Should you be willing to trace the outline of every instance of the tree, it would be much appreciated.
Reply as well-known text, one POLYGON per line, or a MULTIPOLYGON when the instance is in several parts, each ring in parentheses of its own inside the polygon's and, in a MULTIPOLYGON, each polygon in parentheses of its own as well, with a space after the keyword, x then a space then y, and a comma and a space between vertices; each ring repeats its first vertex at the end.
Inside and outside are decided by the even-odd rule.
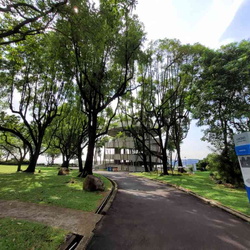
POLYGON ((73 103, 66 103, 59 109, 62 109, 61 115, 54 120, 50 128, 47 132, 46 138, 52 138, 52 142, 50 144, 50 148, 53 152, 55 149, 59 149, 62 155, 63 159, 62 167, 68 168, 70 160, 77 156, 78 160, 79 170, 82 170, 82 154, 83 148, 88 144, 87 135, 87 129, 86 117, 82 111, 73 103))
POLYGON ((197 75, 196 84, 193 90, 195 92, 196 100, 194 103, 192 112, 195 118, 199 119, 198 125, 204 125, 208 126, 205 132, 204 139, 210 142, 220 154, 220 171, 227 181, 232 182, 240 182, 240 178, 234 178, 238 176, 239 166, 235 157, 233 141, 232 137, 234 133, 246 131, 249 129, 249 112, 247 111, 249 106, 249 84, 250 74, 248 61, 250 58, 250 41, 241 41, 243 42, 228 44, 215 51, 207 49, 204 53, 200 60, 201 72, 197 75))
POLYGON ((28 148, 26 144, 16 136, 13 136, 12 134, 4 132, 3 131, 0 135, 0 149, 6 152, 7 154, 8 155, 13 157, 17 163, 17 172, 21 171, 21 165, 22 165, 25 158, 28 153, 28 148))
POLYGON ((163 174, 168 174, 169 157, 167 151, 172 150, 172 145, 174 140, 179 157, 180 166, 182 165, 180 157, 180 144, 188 130, 189 120, 188 110, 186 106, 186 101, 192 80, 192 74, 188 73, 187 68, 192 63, 194 51, 192 47, 187 45, 181 45, 178 40, 173 40, 166 39, 157 41, 151 45, 142 61, 139 63, 139 75, 138 80, 141 85, 138 96, 137 102, 133 101, 134 109, 130 115, 130 120, 134 121, 134 126, 140 127, 141 133, 135 132, 134 134, 142 146, 145 155, 149 153, 159 158, 163 165, 163 174), (150 137, 159 148, 159 152, 152 150, 148 144, 150 137))
POLYGON ((202 171, 206 171, 206 166, 207 168, 208 162, 207 157, 203 159, 198 161, 197 165, 196 163, 197 167, 197 170, 202 171))
POLYGON ((48 148, 46 145, 47 150, 44 152, 45 158, 46 156, 47 165, 53 166, 55 163, 55 159, 59 157, 61 153, 60 150, 54 147, 51 146, 51 144, 48 148))
POLYGON ((4 45, 25 40, 27 36, 34 35, 38 34, 44 31, 51 23, 57 14, 61 6, 65 5, 69 1, 65 0, 58 1, 54 1, 44 0, 46 1, 38 0, 27 0, 23 1, 15 0, 1 0, 0 3, 1 24, 0 25, 0 45, 4 45))
POLYGON ((27 40, 15 47, 10 46, 3 56, 4 62, 1 66, 1 87, 3 99, 9 106, 9 110, 15 116, 21 119, 25 127, 25 135, 23 129, 16 127, 12 127, 8 120, 8 116, 2 111, 0 126, 0 130, 4 132, 8 132, 20 138, 26 144, 29 149, 30 158, 29 165, 25 172, 34 172, 39 155, 42 153, 41 148, 46 129, 58 114, 58 106, 63 99, 63 91, 64 82, 58 64, 54 60, 54 55, 55 51, 51 48, 52 37, 48 35, 47 37, 42 36, 30 37, 27 40))
MULTIPOLYGON (((132 136, 134 140, 135 150, 137 150, 138 154, 142 161, 146 172, 152 171, 152 159, 151 155, 158 152, 153 150, 151 146, 152 139, 147 132, 150 126, 150 121, 152 117, 145 111, 145 106, 148 99, 148 95, 145 95, 145 90, 148 89, 144 86, 147 84, 143 83, 141 87, 141 92, 140 90, 138 94, 135 98, 132 93, 126 93, 128 94, 121 99, 123 99, 120 105, 121 114, 120 115, 120 122, 125 133, 125 135, 132 136), (145 126, 141 126, 140 123, 146 124, 145 126)), ((150 102, 147 103, 150 105, 150 102)))
POLYGON ((57 24, 57 29, 61 34, 58 38, 58 42, 63 49, 61 53, 63 62, 65 65, 65 70, 69 76, 70 80, 76 82, 80 91, 83 108, 83 112, 87 115, 88 136, 89 140, 85 165, 82 175, 92 174, 94 150, 96 142, 102 136, 107 133, 110 123, 116 112, 111 108, 111 103, 126 93, 128 82, 134 77, 134 63, 143 39, 143 34, 141 26, 136 17, 131 15, 134 5, 134 1, 126 1, 122 0, 113 2, 115 1, 100 1, 100 6, 96 7, 88 1, 70 1, 68 6, 65 6, 63 14, 57 24))

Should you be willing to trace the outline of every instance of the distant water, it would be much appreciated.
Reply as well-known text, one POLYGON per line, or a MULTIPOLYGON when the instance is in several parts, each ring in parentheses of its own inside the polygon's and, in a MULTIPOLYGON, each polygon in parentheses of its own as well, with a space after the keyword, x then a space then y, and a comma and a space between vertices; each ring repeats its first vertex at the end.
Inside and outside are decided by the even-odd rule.
MULTIPOLYGON (((197 164, 199 160, 200 159, 182 159, 182 162, 184 166, 186 165, 190 165, 197 164)), ((177 162, 175 165, 176 166, 177 166, 177 162)), ((174 165, 174 161, 173 164, 174 165)))

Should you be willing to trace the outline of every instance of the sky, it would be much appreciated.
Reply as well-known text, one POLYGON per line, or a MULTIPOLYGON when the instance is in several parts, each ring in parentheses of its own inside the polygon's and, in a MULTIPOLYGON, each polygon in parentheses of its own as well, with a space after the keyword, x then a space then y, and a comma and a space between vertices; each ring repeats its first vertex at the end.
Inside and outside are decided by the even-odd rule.
MULTIPOLYGON (((208 47, 215 49, 228 43, 250 38, 250 23, 249 19, 250 7, 250 0, 153 0, 138 0, 138 4, 136 8, 136 12, 144 25, 148 41, 153 40, 167 38, 177 38, 184 44, 188 43, 193 44, 198 42, 208 47)), ((213 152, 208 148, 212 146, 201 140, 203 128, 197 128, 194 120, 191 125, 189 133, 182 146, 182 157, 189 159, 201 159, 207 156, 208 153, 213 152)))

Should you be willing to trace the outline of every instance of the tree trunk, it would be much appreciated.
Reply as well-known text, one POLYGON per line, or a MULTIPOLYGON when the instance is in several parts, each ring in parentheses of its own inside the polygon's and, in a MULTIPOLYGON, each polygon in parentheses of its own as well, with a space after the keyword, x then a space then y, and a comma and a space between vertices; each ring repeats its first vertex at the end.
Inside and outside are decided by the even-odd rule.
POLYGON ((177 148, 177 156, 178 166, 183 167, 183 165, 182 160, 180 154, 180 150, 179 152, 180 148, 179 150, 177 148))
POLYGON ((56 157, 55 156, 51 156, 51 160, 50 165, 53 166, 54 164, 55 159, 56 157))
POLYGON ((79 175, 79 177, 83 177, 84 178, 88 175, 93 175, 93 161, 94 153, 96 138, 97 120, 97 114, 92 114, 94 113, 90 114, 88 124, 88 132, 89 142, 87 151, 87 155, 85 165, 83 170, 79 175))
POLYGON ((17 172, 23 171, 21 169, 21 162, 19 161, 18 163, 17 172))
POLYGON ((70 161, 69 157, 65 157, 65 158, 61 166, 63 168, 69 168, 69 161, 70 161))
POLYGON ((180 144, 178 143, 176 143, 177 156, 178 168, 178 172, 179 172, 183 173, 184 171, 183 165, 180 152, 180 144))
POLYGON ((149 164, 150 172, 154 171, 153 170, 152 156, 150 154, 149 159, 149 164))
POLYGON ((163 154, 162 162, 163 166, 163 174, 165 175, 169 175, 167 168, 168 163, 167 165, 168 162, 167 161, 167 157, 166 150, 163 150, 162 154, 163 154))
POLYGON ((149 172, 148 164, 147 160, 147 156, 144 152, 143 155, 143 165, 144 163, 145 172, 149 172))
POLYGON ((148 166, 147 155, 145 145, 146 142, 144 134, 143 135, 143 145, 142 143, 143 151, 143 155, 142 153, 144 168, 145 168, 145 172, 149 172, 148 166))
POLYGON ((27 168, 24 172, 33 173, 35 172, 35 170, 37 162, 40 152, 40 147, 38 150, 38 147, 32 155, 31 153, 30 160, 29 164, 27 168))
POLYGON ((223 153, 226 158, 228 158, 229 147, 228 138, 227 123, 227 121, 225 121, 221 120, 223 135, 224 146, 223 153))
POLYGON ((82 172, 83 170, 82 155, 82 148, 80 147, 78 147, 78 155, 77 153, 78 162, 79 172, 82 172))
POLYGON ((35 172, 36 164, 37 166, 37 161, 39 157, 42 144, 42 140, 44 133, 44 131, 40 131, 39 136, 37 143, 34 144, 36 145, 34 151, 33 151, 31 147, 29 151, 30 153, 30 160, 29 164, 27 168, 24 172, 30 173, 34 173, 35 172))
MULTIPOLYGON (((150 151, 149 149, 149 157, 148 155, 149 161, 149 169, 151 173, 153 170, 152 156, 151 151, 151 142, 150 142, 149 147, 150 151)), ((149 140, 150 141, 150 137, 149 140)))
POLYGON ((92 175, 93 173, 92 168, 93 170, 93 162, 94 152, 95 144, 95 140, 89 140, 89 142, 87 154, 86 160, 84 168, 82 172, 79 176, 80 177, 86 177, 88 175, 92 175))

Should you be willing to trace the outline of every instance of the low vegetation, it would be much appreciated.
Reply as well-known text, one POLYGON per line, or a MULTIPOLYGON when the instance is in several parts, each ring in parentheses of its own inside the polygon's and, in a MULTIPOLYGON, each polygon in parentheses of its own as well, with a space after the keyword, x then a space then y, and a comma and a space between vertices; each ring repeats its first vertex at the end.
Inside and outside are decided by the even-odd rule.
MULTIPOLYGON (((0 165, 0 199, 7 200, 17 200, 42 204, 47 204, 91 212, 95 211, 106 194, 105 192, 88 192, 83 190, 83 179, 77 177, 79 171, 75 170, 71 170, 69 175, 63 176, 57 176, 58 168, 42 167, 37 167, 37 172, 34 174, 16 173, 16 166, 6 166, 0 165)), ((98 176, 104 180, 106 191, 110 190, 111 186, 110 182, 104 176, 98 176)))
POLYGON ((134 175, 161 181, 167 183, 173 184, 177 186, 182 187, 191 191, 201 196, 218 202, 222 204, 245 214, 250 216, 250 207, 246 193, 246 191, 242 188, 233 188, 231 185, 230 187, 222 184, 217 184, 212 180, 208 171, 204 172, 197 172, 194 174, 180 174, 165 176, 160 176, 155 173, 138 173, 134 175))
MULTIPOLYGON (((58 168, 54 167, 37 167, 37 171, 33 174, 21 173, 16 172, 17 166, 12 166, 0 165, 0 199, 5 200, 20 200, 20 201, 51 205, 80 210, 92 212, 96 210, 105 196, 107 191, 111 189, 111 184, 105 177, 98 175, 105 183, 105 192, 87 192, 82 189, 83 183, 83 179, 77 177, 78 171, 73 169, 68 176, 57 176, 58 168)), ((38 223, 31 222, 23 220, 18 220, 11 218, 2 218, 0 221, 0 249, 13 249, 41 249, 45 250, 56 249, 65 241, 65 237, 69 232, 59 229, 54 228, 38 223)))
POLYGON ((46 250, 57 249, 63 243, 65 239, 66 231, 60 229, 54 228, 38 223, 30 222, 23 220, 19 220, 8 218, 2 218, 0 221, 0 249, 4 250, 35 249, 39 249, 46 250))

